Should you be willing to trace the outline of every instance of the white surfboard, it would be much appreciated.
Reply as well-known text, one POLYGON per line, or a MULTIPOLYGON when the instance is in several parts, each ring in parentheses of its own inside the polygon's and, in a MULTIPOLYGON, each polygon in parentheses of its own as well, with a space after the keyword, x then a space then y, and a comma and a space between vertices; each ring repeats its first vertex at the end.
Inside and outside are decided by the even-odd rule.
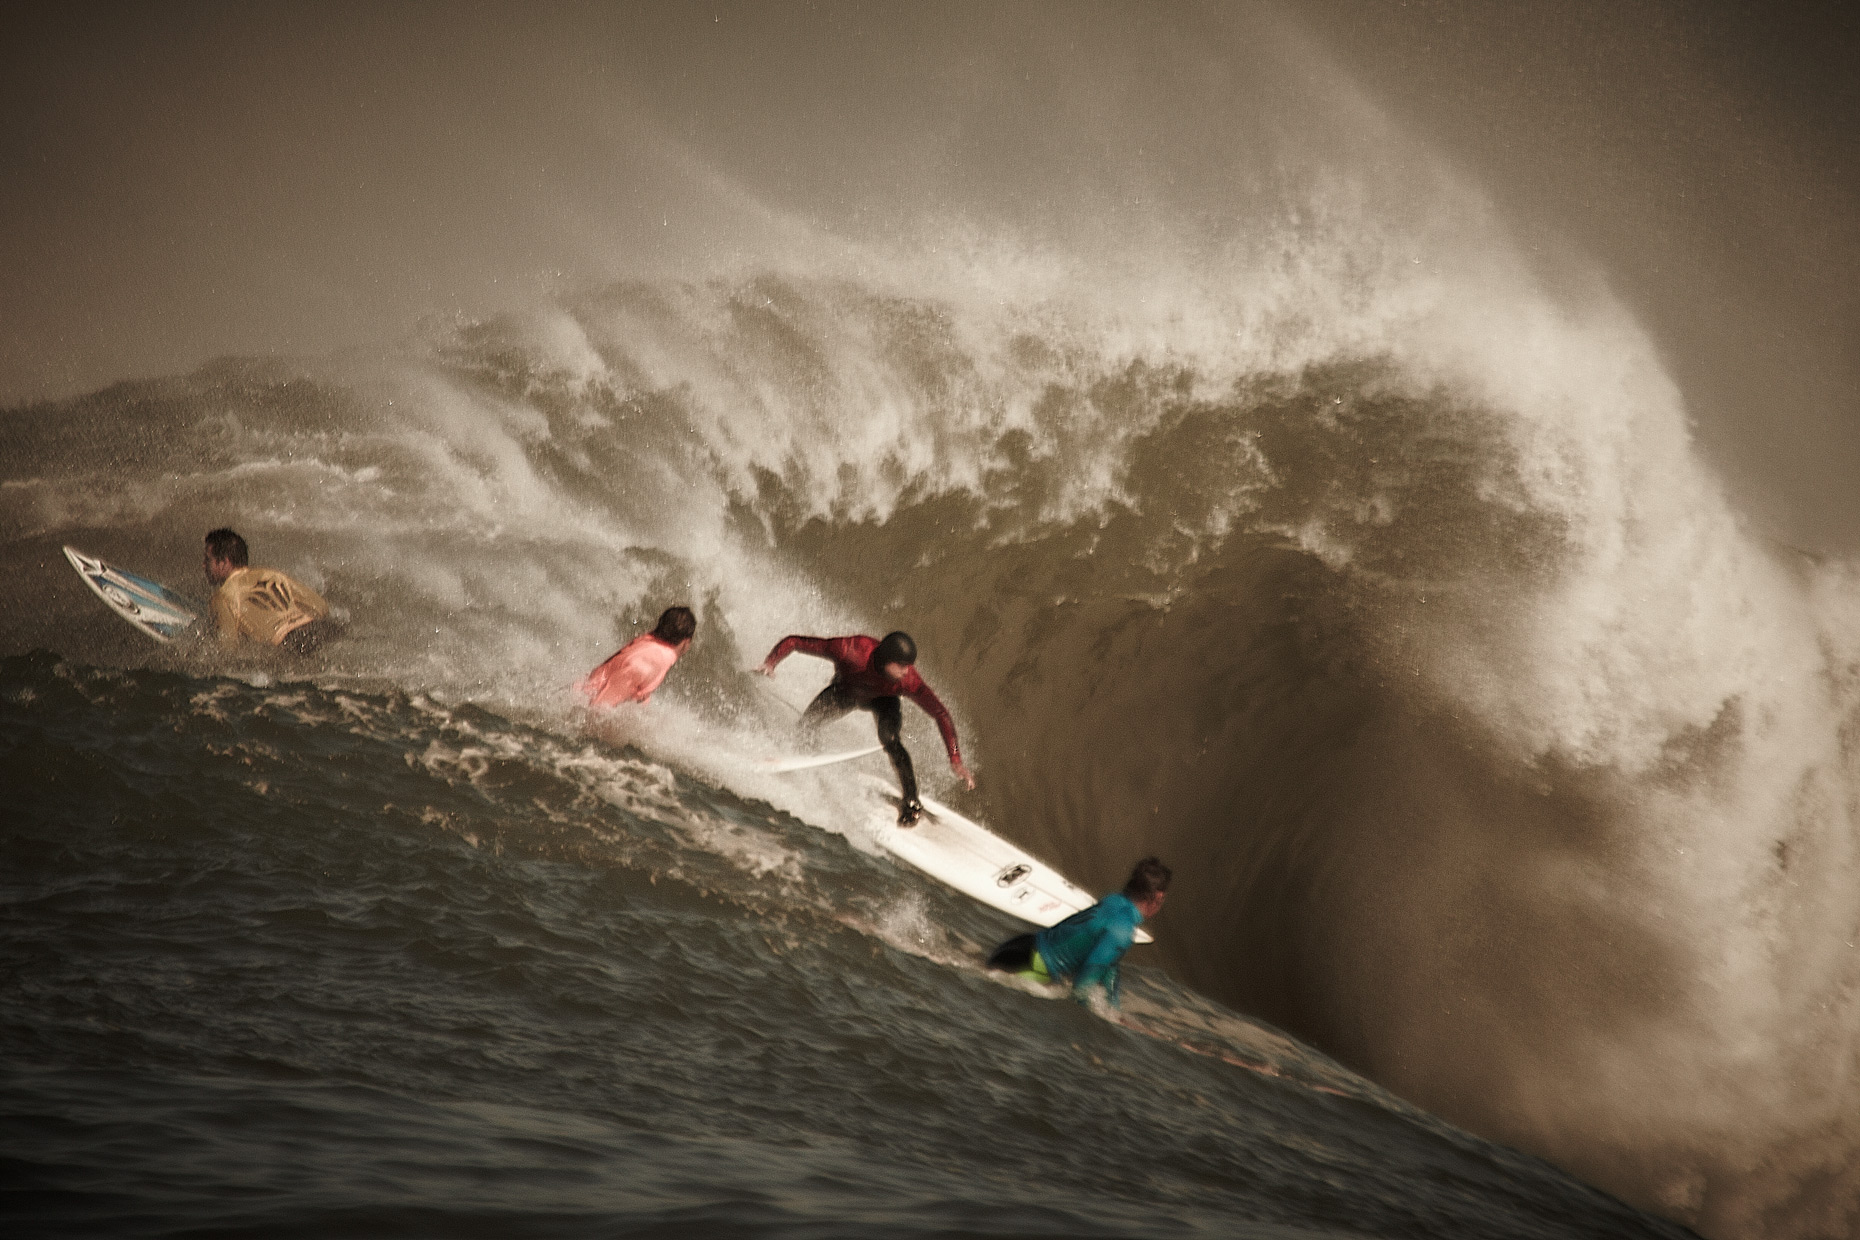
POLYGON ((195 625, 198 615, 195 604, 160 583, 116 567, 67 545, 62 548, 67 558, 91 590, 115 612, 139 631, 160 642, 168 643, 185 634, 195 625))
MULTIPOLYGON (((913 827, 901 827, 895 822, 900 792, 874 775, 868 783, 884 795, 880 806, 874 806, 873 823, 879 845, 926 874, 976 900, 1041 927, 1050 926, 1097 903, 1096 898, 1035 857, 946 806, 928 798, 921 798, 926 812, 913 827)), ((1136 929, 1135 943, 1154 942, 1146 930, 1136 929)))
POLYGON ((759 770, 775 773, 793 772, 846 762, 880 752, 882 747, 876 744, 865 748, 834 753, 758 759, 755 764, 759 770))

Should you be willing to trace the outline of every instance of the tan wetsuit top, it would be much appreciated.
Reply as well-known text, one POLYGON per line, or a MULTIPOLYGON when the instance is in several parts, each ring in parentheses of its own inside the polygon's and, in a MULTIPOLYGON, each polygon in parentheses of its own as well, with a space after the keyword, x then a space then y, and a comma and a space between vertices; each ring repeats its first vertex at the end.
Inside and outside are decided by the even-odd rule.
POLYGON ((217 589, 210 600, 210 612, 222 642, 231 644, 243 637, 274 646, 281 644, 289 633, 329 614, 329 606, 317 593, 276 569, 248 566, 234 570, 217 589))

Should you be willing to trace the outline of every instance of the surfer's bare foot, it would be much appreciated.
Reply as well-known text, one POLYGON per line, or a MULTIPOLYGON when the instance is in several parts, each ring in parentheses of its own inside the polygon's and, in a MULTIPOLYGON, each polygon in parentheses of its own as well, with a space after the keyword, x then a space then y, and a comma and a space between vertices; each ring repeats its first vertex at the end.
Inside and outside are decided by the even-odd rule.
POLYGON ((921 817, 923 810, 922 805, 914 800, 903 804, 900 809, 898 824, 902 827, 913 827, 921 817))

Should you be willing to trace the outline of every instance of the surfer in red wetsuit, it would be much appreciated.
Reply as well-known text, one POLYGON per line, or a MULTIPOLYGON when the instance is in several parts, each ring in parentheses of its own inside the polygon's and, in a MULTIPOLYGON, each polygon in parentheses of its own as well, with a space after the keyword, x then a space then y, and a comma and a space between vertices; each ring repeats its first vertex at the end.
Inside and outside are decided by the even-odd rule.
POLYGON ((902 719, 900 696, 907 696, 935 720, 945 744, 952 771, 972 790, 975 781, 961 758, 956 731, 948 711, 915 670, 916 646, 911 636, 894 631, 881 640, 863 635, 830 638, 790 635, 776 645, 758 670, 769 676, 786 656, 797 652, 833 661, 835 676, 803 713, 801 725, 809 731, 859 708, 874 714, 878 737, 897 774, 903 795, 899 817, 899 825, 912 826, 922 814, 911 758, 900 738, 902 719))

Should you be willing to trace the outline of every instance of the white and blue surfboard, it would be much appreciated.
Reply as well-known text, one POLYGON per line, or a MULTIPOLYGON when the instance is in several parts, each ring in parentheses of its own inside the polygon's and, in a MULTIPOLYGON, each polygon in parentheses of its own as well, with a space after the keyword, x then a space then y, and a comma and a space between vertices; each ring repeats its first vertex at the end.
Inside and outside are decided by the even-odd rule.
POLYGON ((66 544, 63 550, 70 563, 93 592, 117 614, 141 632, 160 642, 169 643, 193 630, 199 615, 196 605, 190 600, 155 581, 113 566, 66 544))

